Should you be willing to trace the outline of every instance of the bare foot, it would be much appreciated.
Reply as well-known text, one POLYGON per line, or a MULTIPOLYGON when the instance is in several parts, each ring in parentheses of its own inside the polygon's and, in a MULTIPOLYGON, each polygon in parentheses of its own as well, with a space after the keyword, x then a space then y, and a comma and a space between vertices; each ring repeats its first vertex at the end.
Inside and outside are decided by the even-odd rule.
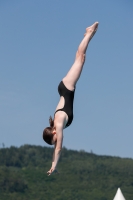
POLYGON ((96 22, 91 26, 86 28, 86 34, 85 32, 84 36, 89 35, 90 37, 90 41, 96 32, 98 28, 98 24, 100 23, 96 22))

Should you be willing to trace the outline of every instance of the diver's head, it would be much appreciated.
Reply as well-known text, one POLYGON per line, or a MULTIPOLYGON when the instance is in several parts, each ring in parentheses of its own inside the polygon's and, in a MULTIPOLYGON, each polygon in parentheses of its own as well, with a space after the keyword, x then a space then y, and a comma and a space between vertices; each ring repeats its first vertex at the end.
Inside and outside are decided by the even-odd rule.
POLYGON ((56 134, 56 130, 54 126, 54 119, 53 121, 51 116, 50 115, 49 121, 50 127, 46 127, 43 132, 43 138, 46 143, 50 145, 52 145, 56 143, 57 139, 56 134))

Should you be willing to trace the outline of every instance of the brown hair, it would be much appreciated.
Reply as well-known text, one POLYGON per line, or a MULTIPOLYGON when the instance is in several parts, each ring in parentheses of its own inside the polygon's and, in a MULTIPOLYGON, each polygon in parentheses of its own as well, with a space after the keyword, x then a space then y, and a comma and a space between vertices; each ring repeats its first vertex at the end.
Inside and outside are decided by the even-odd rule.
POLYGON ((52 145, 53 134, 52 131, 54 127, 54 121, 50 115, 49 121, 50 127, 46 127, 43 132, 43 138, 46 143, 50 145, 52 145))

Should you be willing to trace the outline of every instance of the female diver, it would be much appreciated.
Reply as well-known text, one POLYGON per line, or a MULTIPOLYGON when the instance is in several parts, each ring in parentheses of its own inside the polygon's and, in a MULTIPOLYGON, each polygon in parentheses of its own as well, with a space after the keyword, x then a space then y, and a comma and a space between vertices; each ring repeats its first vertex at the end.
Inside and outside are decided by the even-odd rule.
POLYGON ((80 44, 77 51, 75 61, 65 77, 63 78, 58 87, 58 91, 60 95, 60 99, 55 112, 54 116, 54 120, 50 117, 49 121, 50 125, 50 127, 45 128, 43 132, 43 138, 45 142, 51 145, 55 145, 52 162, 52 165, 50 169, 46 174, 51 175, 55 170, 56 172, 57 163, 58 163, 61 152, 63 140, 63 130, 71 124, 73 119, 73 107, 74 95, 76 84, 80 76, 85 60, 85 54, 89 43, 92 38, 96 32, 98 27, 98 22, 96 22, 91 26, 87 28, 86 27, 86 32, 83 39, 80 44))

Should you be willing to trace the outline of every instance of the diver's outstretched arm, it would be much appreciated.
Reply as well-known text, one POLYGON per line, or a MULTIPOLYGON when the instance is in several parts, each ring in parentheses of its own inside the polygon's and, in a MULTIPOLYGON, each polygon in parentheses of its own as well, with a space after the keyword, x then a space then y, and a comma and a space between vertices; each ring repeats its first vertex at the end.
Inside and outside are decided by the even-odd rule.
POLYGON ((56 172, 56 168, 61 154, 63 139, 63 127, 61 123, 57 123, 59 124, 56 124, 56 132, 57 140, 54 151, 53 156, 52 165, 49 171, 47 172, 48 176, 51 175, 55 170, 56 172))

